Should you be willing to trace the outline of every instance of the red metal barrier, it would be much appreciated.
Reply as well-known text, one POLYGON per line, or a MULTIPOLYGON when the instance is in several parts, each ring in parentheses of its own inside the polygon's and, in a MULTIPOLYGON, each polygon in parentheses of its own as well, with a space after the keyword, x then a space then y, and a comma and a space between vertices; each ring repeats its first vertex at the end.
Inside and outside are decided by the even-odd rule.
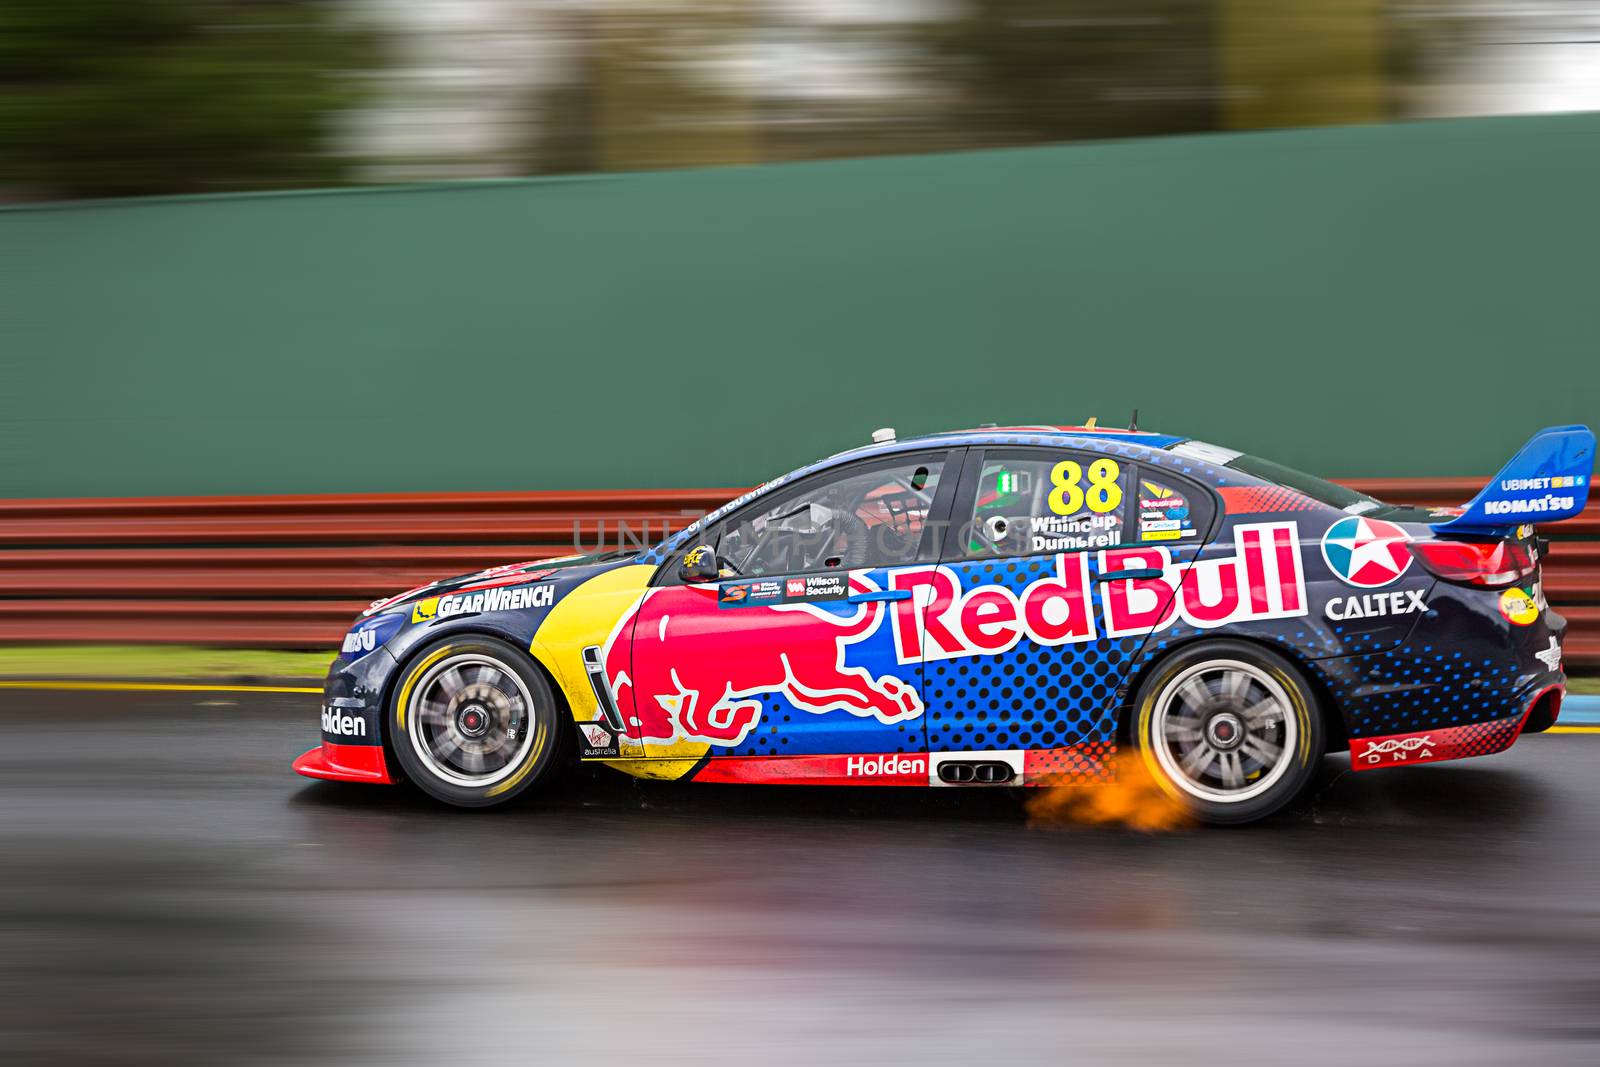
POLYGON ((700 514, 737 494, 739 490, 703 489, 518 493, 315 495, 266 497, 124 498, 49 500, 0 500, 0 546, 289 544, 350 545, 517 541, 561 545, 592 542, 603 533, 614 538, 620 522, 636 533, 681 527, 700 514))
POLYGON ((515 561, 545 558, 586 550, 653 543, 742 491, 734 489, 512 493, 321 495, 256 497, 0 500, 0 642, 162 642, 225 646, 326 648, 335 645, 353 618, 372 600, 448 575, 515 561))
MULTIPOLYGON (((372 600, 439 577, 505 562, 561 555, 582 548, 654 541, 741 492, 737 489, 46 500, 0 500, 0 642, 167 642, 229 646, 326 648, 336 644, 353 617, 372 600)), ((1573 667, 1600 669, 1600 507, 1597 500, 1578 518, 1544 529, 1555 540, 1545 568, 1545 592, 1573 624, 1566 661, 1573 667)), ((1349 486, 1396 503, 1431 505, 1461 503, 1481 487, 1481 479, 1351 479, 1349 486)))
POLYGON ((4 616, 0 618, 0 641, 42 643, 174 643, 231 647, 333 649, 352 620, 370 603, 368 599, 340 601, 225 601, 181 599, 135 599, 121 600, 31 599, 4 601, 4 616))

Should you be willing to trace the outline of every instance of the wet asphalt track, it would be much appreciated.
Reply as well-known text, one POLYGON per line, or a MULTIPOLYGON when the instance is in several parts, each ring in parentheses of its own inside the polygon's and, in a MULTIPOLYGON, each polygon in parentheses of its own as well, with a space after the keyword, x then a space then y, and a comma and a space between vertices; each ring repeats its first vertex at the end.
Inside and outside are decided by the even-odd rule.
POLYGON ((316 739, 314 696, 80 694, 10 691, 0 698, 0 1063, 208 1064, 348 1061, 393 1064, 725 1062, 729 1063, 1598 1064, 1600 1053, 1600 736, 1537 736, 1492 759, 1355 776, 1331 760, 1315 799, 1263 828, 1148 835, 1099 828, 1030 829, 1006 793, 639 786, 609 775, 578 795, 472 815, 443 810, 403 789, 313 784, 290 775, 288 761, 316 739))

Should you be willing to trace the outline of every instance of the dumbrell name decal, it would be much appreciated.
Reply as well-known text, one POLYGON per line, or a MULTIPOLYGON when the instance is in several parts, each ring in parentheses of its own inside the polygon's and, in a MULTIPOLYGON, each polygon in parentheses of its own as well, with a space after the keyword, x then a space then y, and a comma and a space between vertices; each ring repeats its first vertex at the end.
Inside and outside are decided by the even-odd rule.
MULTIPOLYGON (((1233 556, 1198 560, 1190 566, 1187 578, 1166 547, 1146 546, 1098 552, 1101 577, 1121 571, 1160 571, 1159 576, 1130 578, 1105 583, 1102 610, 1105 636, 1116 637, 1160 631, 1180 620, 1202 630, 1232 623, 1306 615, 1306 593, 1295 523, 1269 523, 1238 526, 1233 556)), ((893 617, 897 660, 901 663, 1003 653, 1025 638, 1041 645, 1059 645, 1093 640, 1100 636, 1092 608, 1087 553, 1055 556, 1053 573, 1032 583, 1019 594, 997 585, 979 585, 963 590, 953 572, 941 567, 894 572, 889 578, 892 589, 912 592, 913 600, 896 602, 893 617)))

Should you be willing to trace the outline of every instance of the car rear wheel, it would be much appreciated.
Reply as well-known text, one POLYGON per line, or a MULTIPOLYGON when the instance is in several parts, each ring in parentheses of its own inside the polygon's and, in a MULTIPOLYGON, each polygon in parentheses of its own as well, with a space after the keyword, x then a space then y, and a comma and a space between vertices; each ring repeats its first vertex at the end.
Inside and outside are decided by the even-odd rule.
POLYGON ((389 733, 398 760, 411 780, 434 798, 459 806, 480 807, 505 802, 543 777, 552 768, 561 736, 559 707, 543 674, 526 654, 494 638, 466 635, 444 639, 421 650, 404 669, 389 710, 389 733))
POLYGON ((1323 751, 1323 723, 1311 688, 1294 665, 1269 650, 1244 642, 1214 641, 1184 648, 1160 664, 1140 685, 1132 733, 1146 767, 1165 791, 1178 800, 1200 821, 1217 824, 1240 824, 1260 819, 1284 807, 1311 782, 1323 751))

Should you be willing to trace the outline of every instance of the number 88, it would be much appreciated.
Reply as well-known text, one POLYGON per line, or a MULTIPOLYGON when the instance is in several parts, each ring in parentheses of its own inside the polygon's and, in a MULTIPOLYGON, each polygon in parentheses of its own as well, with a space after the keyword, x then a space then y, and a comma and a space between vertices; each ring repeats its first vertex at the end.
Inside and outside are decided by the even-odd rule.
POLYGON ((1086 503, 1090 512, 1100 514, 1116 510, 1122 504, 1122 491, 1119 480, 1120 471, 1117 463, 1110 459, 1100 459, 1091 463, 1088 469, 1088 492, 1082 487, 1083 469, 1076 461, 1066 460, 1056 463, 1051 472, 1052 489, 1048 499, 1049 508, 1053 513, 1067 515, 1077 513, 1086 503))

